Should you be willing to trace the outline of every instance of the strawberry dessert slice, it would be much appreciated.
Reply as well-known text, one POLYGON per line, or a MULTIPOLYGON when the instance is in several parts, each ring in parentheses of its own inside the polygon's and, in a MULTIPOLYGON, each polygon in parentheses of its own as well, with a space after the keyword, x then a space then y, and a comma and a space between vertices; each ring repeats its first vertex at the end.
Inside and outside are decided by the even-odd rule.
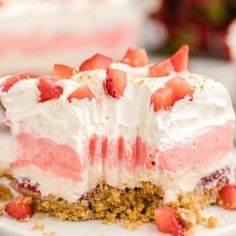
POLYGON ((40 77, 39 79, 38 88, 40 92, 39 102, 44 102, 53 99, 59 98, 63 92, 63 88, 59 86, 55 85, 56 80, 52 78, 44 77, 40 77))
POLYGON ((178 72, 182 72, 187 70, 189 54, 189 46, 187 45, 183 45, 170 59, 175 71, 178 72))
POLYGON ((20 221, 25 221, 33 216, 34 212, 34 207, 31 198, 27 198, 22 195, 21 195, 9 203, 5 206, 5 212, 10 216, 20 221))
POLYGON ((94 95, 91 91, 88 86, 85 85, 77 89, 68 96, 67 100, 70 102, 73 100, 71 99, 83 100, 81 99, 88 98, 90 101, 93 97, 94 99, 94 95))
POLYGON ((108 69, 110 66, 112 62, 112 59, 108 57, 98 53, 96 54, 90 58, 86 60, 80 65, 79 70, 79 71, 83 71, 99 69, 108 69))
POLYGON ((193 92, 191 87, 185 79, 180 77, 176 77, 174 78, 169 80, 165 85, 167 87, 172 89, 173 91, 174 96, 176 100, 182 99, 183 98, 187 95, 192 96, 193 92))
POLYGON ((165 60, 159 63, 153 65, 149 67, 148 72, 148 77, 162 77, 167 76, 172 72, 173 72, 174 69, 170 60, 168 59, 165 60))
POLYGON ((69 79, 74 73, 75 72, 76 72, 74 68, 66 65, 60 64, 55 64, 54 66, 53 73, 56 78, 61 79, 69 79))
POLYGON ((107 77, 104 83, 105 91, 106 89, 107 94, 115 98, 119 98, 124 95, 123 94, 127 83, 126 72, 116 69, 108 69, 107 72, 107 77))
POLYGON ((27 74, 23 73, 19 73, 5 80, 3 84, 1 85, 2 89, 2 91, 7 92, 8 92, 9 89, 15 84, 21 80, 28 79, 29 79, 29 76, 27 74))
POLYGON ((170 208, 166 207, 162 208, 160 208, 155 210, 154 213, 155 224, 156 224, 158 230, 164 233, 169 233, 173 235, 174 236, 184 236, 184 229, 174 210, 170 208))
POLYGON ((174 97, 173 90, 169 88, 159 88, 157 91, 152 94, 151 99, 151 105, 152 103, 154 107, 154 111, 159 111, 161 109, 168 109, 173 105, 175 101, 174 97))
POLYGON ((140 48, 130 47, 127 51, 123 58, 122 58, 121 62, 129 65, 133 67, 142 67, 148 64, 148 60, 149 61, 147 53, 145 49, 140 48))
POLYGON ((227 209, 236 209, 236 185, 228 184, 229 185, 225 185, 219 192, 219 198, 221 202, 220 203, 227 209))

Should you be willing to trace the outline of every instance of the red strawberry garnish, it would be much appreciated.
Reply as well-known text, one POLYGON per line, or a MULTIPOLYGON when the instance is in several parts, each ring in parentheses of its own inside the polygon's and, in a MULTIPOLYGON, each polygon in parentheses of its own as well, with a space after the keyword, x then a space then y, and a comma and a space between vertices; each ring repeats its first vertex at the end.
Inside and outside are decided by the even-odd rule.
POLYGON ((59 86, 55 85, 56 80, 52 78, 42 77, 39 78, 38 88, 40 92, 40 95, 39 102, 44 102, 53 99, 59 98, 63 92, 63 88, 59 86))
POLYGON ((148 57, 146 50, 141 48, 130 47, 127 51, 125 55, 122 59, 121 62, 129 65, 133 67, 141 67, 147 65, 149 60, 148 57))
POLYGON ((110 66, 112 62, 112 59, 101 54, 96 54, 90 58, 86 60, 80 65, 79 70, 82 71, 90 70, 101 69, 108 69, 110 66))
POLYGON ((53 73, 56 78, 61 79, 68 79, 74 74, 75 70, 74 68, 66 65, 59 64, 55 64, 54 67, 53 73))
POLYGON ((169 88, 160 88, 153 93, 151 97, 151 105, 152 103, 154 107, 154 111, 159 111, 161 109, 168 109, 173 106, 173 105, 175 101, 174 97, 173 90, 169 88))
POLYGON ((219 192, 219 197, 222 202, 223 202, 223 206, 228 209, 236 209, 236 185, 227 184, 229 185, 225 185, 219 192))
POLYGON ((173 235, 174 236, 184 236, 184 229, 179 220, 174 210, 170 208, 166 207, 164 208, 156 209, 154 212, 154 217, 156 225, 158 230, 164 233, 168 233, 173 235))
POLYGON ((88 86, 85 85, 77 89, 68 96, 69 97, 67 99, 70 103, 72 99, 76 99, 81 100, 81 99, 88 98, 90 101, 94 96, 94 95, 88 87, 88 86))
POLYGON ((167 87, 172 89, 174 94, 175 99, 178 100, 183 98, 187 95, 192 96, 193 92, 190 85, 188 83, 184 78, 179 77, 175 77, 175 78, 169 80, 165 85, 167 87))
POLYGON ((188 64, 189 50, 189 46, 187 45, 183 45, 170 59, 175 71, 178 72, 186 71, 187 69, 188 64))
POLYGON ((148 77, 162 77, 167 76, 174 70, 170 60, 168 59, 165 60, 157 64, 155 64, 149 67, 148 72, 148 77))
POLYGON ((126 76, 126 72, 116 69, 107 69, 107 77, 104 83, 104 84, 107 94, 115 98, 120 98, 120 96, 123 96, 124 90, 126 86, 127 80, 126 76))
POLYGON ((29 79, 29 76, 25 73, 19 73, 5 80, 1 86, 2 86, 2 91, 7 92, 8 92, 9 89, 20 80, 29 79))
POLYGON ((9 203, 5 206, 5 210, 8 215, 20 221, 24 221, 32 217, 34 213, 34 209, 33 204, 31 198, 27 198, 21 195, 9 203))

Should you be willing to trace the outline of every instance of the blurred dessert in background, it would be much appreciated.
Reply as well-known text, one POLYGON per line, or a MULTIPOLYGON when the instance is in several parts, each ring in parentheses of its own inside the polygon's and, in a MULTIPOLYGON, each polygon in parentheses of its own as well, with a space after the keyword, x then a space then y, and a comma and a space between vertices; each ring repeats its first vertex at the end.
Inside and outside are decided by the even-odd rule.
MULTIPOLYGON (((231 60, 234 66, 234 70, 236 75, 236 20, 233 20, 228 29, 228 32, 226 38, 226 43, 228 47, 231 60)), ((234 93, 232 94, 234 106, 236 108, 236 76, 234 78, 234 93)))
POLYGON ((1 62, 0 69, 1 74, 13 73, 17 71, 32 72, 48 72, 53 64, 60 61, 76 66, 80 63, 82 58, 88 57, 98 51, 110 55, 114 58, 120 57, 124 52, 128 45, 141 45, 143 42, 143 32, 145 24, 151 11, 159 8, 161 1, 151 0, 145 1, 123 0, 88 0, 84 1, 70 0, 52 0, 48 1, 40 0, 33 1, 29 0, 2 0, 0 6, 0 58, 1 62))

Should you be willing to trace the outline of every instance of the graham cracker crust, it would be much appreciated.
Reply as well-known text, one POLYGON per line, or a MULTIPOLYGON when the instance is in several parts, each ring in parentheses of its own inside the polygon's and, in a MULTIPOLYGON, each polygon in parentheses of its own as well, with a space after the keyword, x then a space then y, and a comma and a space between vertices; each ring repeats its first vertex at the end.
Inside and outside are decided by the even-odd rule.
POLYGON ((127 225, 134 223, 137 226, 143 223, 152 222, 154 221, 154 209, 166 206, 172 207, 176 210, 183 222, 185 228, 191 228, 194 224, 203 222, 203 218, 200 213, 201 210, 209 206, 218 202, 218 192, 228 181, 225 180, 218 182, 217 186, 209 189, 208 188, 196 189, 195 191, 178 196, 177 202, 165 203, 163 200, 164 193, 161 187, 156 186, 149 182, 142 182, 140 188, 129 188, 122 190, 103 184, 99 184, 93 192, 76 202, 72 203, 60 198, 50 195, 46 197, 40 198, 40 196, 28 190, 20 188, 15 181, 12 182, 12 186, 24 195, 31 196, 35 205, 37 211, 45 213, 49 216, 54 216, 61 220, 81 221, 97 219, 104 220, 104 222, 111 223, 116 222, 120 220, 127 225))

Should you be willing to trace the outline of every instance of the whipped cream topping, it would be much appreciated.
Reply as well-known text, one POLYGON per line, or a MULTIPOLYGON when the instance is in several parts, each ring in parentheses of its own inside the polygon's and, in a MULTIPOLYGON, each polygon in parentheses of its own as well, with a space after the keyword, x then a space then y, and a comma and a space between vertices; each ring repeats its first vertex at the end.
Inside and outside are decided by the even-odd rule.
POLYGON ((207 131, 214 126, 220 126, 226 123, 230 123, 234 124, 235 116, 228 92, 222 84, 207 77, 186 72, 179 74, 189 82, 195 90, 192 101, 187 97, 176 102, 171 110, 162 110, 155 113, 150 103, 150 97, 158 88, 163 87, 166 82, 178 74, 172 73, 170 76, 157 78, 146 78, 147 67, 137 69, 121 64, 113 64, 112 67, 121 69, 126 71, 128 75, 128 82, 123 96, 118 100, 106 95, 103 87, 103 83, 106 77, 106 72, 103 70, 98 70, 81 72, 75 75, 69 80, 61 80, 56 83, 65 89, 60 99, 48 101, 43 103, 38 103, 39 91, 37 87, 38 79, 27 80, 23 80, 14 85, 7 93, 4 92, 0 94, 3 104, 6 109, 6 116, 11 122, 11 129, 14 136, 23 131, 37 134, 42 137, 51 139, 56 142, 66 144, 72 147, 77 151, 81 151, 79 143, 84 142, 95 133, 99 135, 104 135, 108 137, 116 138, 123 134, 124 139, 132 142, 137 136, 141 136, 143 140, 149 143, 149 145, 157 146, 160 150, 164 150, 194 135, 199 135, 207 131), (73 99, 71 104, 67 100, 68 95, 84 84, 88 86, 97 98, 90 101, 87 99, 79 100, 73 99))

